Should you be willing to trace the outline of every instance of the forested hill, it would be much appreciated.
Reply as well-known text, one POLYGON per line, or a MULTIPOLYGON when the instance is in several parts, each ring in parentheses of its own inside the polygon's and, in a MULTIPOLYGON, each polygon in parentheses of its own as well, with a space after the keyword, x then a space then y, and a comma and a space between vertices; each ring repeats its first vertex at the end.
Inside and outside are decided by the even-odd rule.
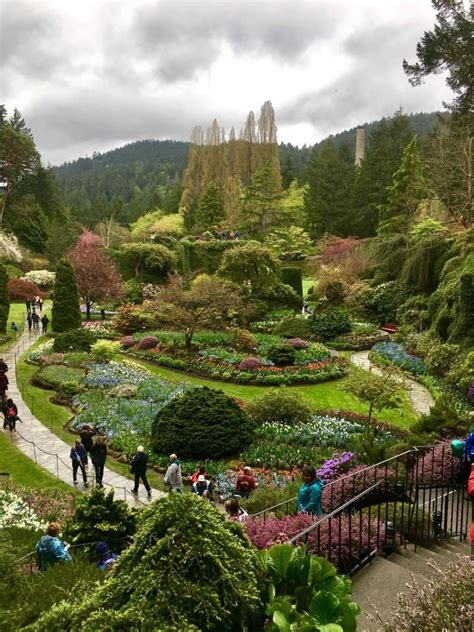
MULTIPOLYGON (((103 153, 96 153, 91 157, 82 158, 54 168, 62 188, 66 204, 70 207, 73 215, 78 221, 92 227, 98 222, 112 215, 117 221, 126 224, 135 220, 144 213, 156 207, 162 208, 167 212, 176 212, 182 190, 181 180, 187 161, 189 142, 165 140, 143 140, 103 153)), ((301 181, 305 180, 307 163, 312 150, 311 146, 298 147, 281 143, 280 148, 280 160, 285 184, 296 176, 301 181)), ((436 113, 408 114, 414 133, 422 136, 430 132, 436 119, 436 113)), ((332 136, 337 146, 346 143, 353 152, 355 147, 356 127, 332 136)), ((366 131, 366 143, 369 139, 371 132, 381 121, 362 124, 366 131)), ((324 139, 314 147, 324 143, 324 139)))

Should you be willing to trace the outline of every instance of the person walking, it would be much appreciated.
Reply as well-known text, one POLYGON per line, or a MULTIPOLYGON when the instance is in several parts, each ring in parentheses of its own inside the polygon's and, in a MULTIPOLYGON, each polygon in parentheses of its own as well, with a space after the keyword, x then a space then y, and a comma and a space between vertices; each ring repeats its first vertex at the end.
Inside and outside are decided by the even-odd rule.
POLYGON ((94 444, 93 441, 93 436, 96 434, 91 425, 85 424, 82 428, 79 433, 80 441, 84 447, 87 453, 90 455, 94 444))
POLYGON ((5 373, 9 372, 8 371, 8 365, 5 363, 3 358, 0 358, 0 372, 5 373))
POLYGON ((103 480, 104 468, 107 456, 107 447, 104 440, 103 436, 98 436, 90 451, 91 458, 95 471, 96 483, 99 487, 103 487, 103 480))
POLYGON ((31 333, 33 322, 32 317, 30 312, 29 312, 26 319, 28 327, 28 332, 31 333))
POLYGON ((305 466, 302 471, 303 477, 303 483, 298 491, 297 504, 297 513, 309 513, 314 515, 321 516, 322 512, 321 502, 323 486, 323 481, 317 476, 315 468, 311 466, 305 466))
POLYGON ((1 371, 0 372, 0 397, 4 397, 6 392, 8 389, 9 381, 7 376, 5 372, 1 371))
POLYGON ((7 398, 5 403, 4 410, 3 408, 4 416, 4 421, 3 428, 9 428, 12 432, 16 430, 16 420, 22 421, 18 416, 18 409, 16 405, 11 398, 7 398))
POLYGON ((27 300, 26 302, 25 300, 25 304, 27 311, 28 314, 31 314, 31 305, 30 301, 27 300))
POLYGON ((179 460, 176 454, 170 454, 170 460, 171 462, 166 472, 164 479, 165 486, 169 489, 170 492, 174 492, 183 493, 183 486, 181 470, 181 465, 179 460))
POLYGON ((45 571, 51 566, 61 562, 67 562, 72 561, 72 558, 68 551, 69 545, 66 544, 59 539, 60 527, 59 523, 55 522, 50 522, 47 528, 47 535, 41 537, 36 546, 36 552, 38 559, 39 566, 41 571, 45 571))
POLYGON ((40 319, 39 316, 34 308, 33 308, 31 316, 32 317, 33 325, 33 329, 37 331, 39 331, 39 323, 40 319))
POLYGON ((45 334, 47 333, 48 323, 49 325, 49 319, 47 315, 45 314, 44 314, 41 319, 42 327, 42 333, 45 334))
POLYGON ((43 300, 42 298, 38 296, 37 299, 37 304, 39 308, 39 310, 42 314, 43 300))
POLYGON ((75 440, 75 445, 71 448, 70 457, 72 462, 73 476, 73 483, 77 485, 77 472, 80 467, 84 484, 85 487, 88 487, 86 468, 87 462, 87 453, 84 447, 79 440, 75 440))
POLYGON ((131 462, 131 473, 134 474, 134 487, 132 491, 133 494, 138 494, 139 484, 141 479, 147 491, 149 497, 151 497, 152 491, 146 476, 148 457, 143 446, 137 446, 137 452, 131 462))

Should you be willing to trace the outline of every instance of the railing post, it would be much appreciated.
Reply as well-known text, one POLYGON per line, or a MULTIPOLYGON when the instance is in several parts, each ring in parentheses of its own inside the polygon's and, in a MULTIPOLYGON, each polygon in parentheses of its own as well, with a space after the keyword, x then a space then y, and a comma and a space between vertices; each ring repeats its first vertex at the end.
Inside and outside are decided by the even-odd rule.
POLYGON ((34 442, 33 441, 33 446, 34 458, 36 465, 37 463, 36 446, 34 442))
POLYGON ((59 475, 59 457, 57 453, 56 456, 56 474, 58 479, 60 478, 59 475))

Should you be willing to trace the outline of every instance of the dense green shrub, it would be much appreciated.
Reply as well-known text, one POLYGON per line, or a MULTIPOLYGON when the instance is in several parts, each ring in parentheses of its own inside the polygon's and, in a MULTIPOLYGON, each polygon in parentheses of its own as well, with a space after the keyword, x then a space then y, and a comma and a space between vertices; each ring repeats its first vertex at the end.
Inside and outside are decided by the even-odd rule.
POLYGON ((230 240, 196 241, 192 242, 188 239, 184 239, 179 242, 178 248, 180 269, 184 272, 202 270, 209 274, 214 274, 221 263, 224 253, 229 250, 246 243, 241 240, 230 240))
POLYGON ((446 377, 449 383, 453 386, 460 389, 464 392, 466 392, 469 385, 474 379, 474 350, 469 352, 464 356, 459 356, 446 377))
POLYGON ((79 328, 81 324, 81 318, 79 294, 77 288, 74 271, 70 262, 65 259, 60 259, 57 265, 55 282, 53 293, 52 320, 52 330, 59 333, 79 328))
POLYGON ((0 263, 0 334, 5 334, 7 330, 7 326, 9 313, 10 305, 8 290, 8 276, 4 265, 0 263))
POLYGON ((52 386, 57 387, 66 382, 77 384, 82 383, 85 377, 85 371, 80 368, 74 368, 61 365, 51 365, 45 367, 39 371, 35 377, 41 381, 51 385, 52 386))
POLYGON ((302 317, 287 318, 279 322, 273 330, 274 334, 289 338, 300 338, 305 339, 309 337, 311 332, 311 324, 309 319, 306 319, 302 317))
POLYGON ((455 363, 459 356, 460 352, 460 346, 446 343, 444 344, 433 345, 427 355, 425 361, 433 373, 440 376, 445 376, 455 363))
POLYGON ((330 308, 322 312, 315 313, 311 320, 311 330, 315 335, 324 340, 329 340, 339 335, 351 332, 351 325, 348 317, 345 311, 339 308, 330 308))
POLYGON ((75 608, 70 601, 54 608, 38 621, 36 630, 77 630, 85 620, 89 630, 152 630, 156 632, 197 632, 202 629, 211 632, 240 632, 248 628, 251 619, 260 611, 261 605, 254 565, 254 554, 241 526, 231 521, 207 501, 193 494, 172 494, 143 510, 141 524, 132 547, 121 555, 109 580, 75 608))
POLYGON ((119 351, 120 343, 116 341, 106 340, 99 340, 93 344, 91 348, 91 354, 93 359, 100 362, 106 362, 112 360, 115 354, 119 351))
POLYGON ((243 329, 235 329, 232 333, 233 337, 232 339, 232 343, 235 348, 240 351, 251 352, 255 351, 258 345, 258 341, 254 334, 247 330, 243 329))
POLYGON ((257 297, 267 304, 269 308, 288 308, 297 311, 301 310, 303 303, 302 296, 296 293, 292 287, 284 283, 277 283, 269 286, 265 286, 259 293, 257 297))
POLYGON ((119 553, 126 548, 128 538, 134 535, 136 527, 136 514, 124 500, 114 500, 114 489, 106 494, 102 488, 93 488, 88 496, 79 496, 76 502, 74 514, 67 522, 64 529, 64 538, 73 545, 84 544, 83 551, 89 552, 93 558, 95 554, 95 545, 90 543, 105 541, 113 551, 119 553))
POLYGON ((125 289, 126 295, 127 300, 135 304, 140 304, 143 300, 143 282, 136 278, 133 278, 126 281, 124 285, 125 289))
POLYGON ((259 425, 268 422, 279 422, 287 424, 292 424, 305 423, 309 421, 311 416, 311 408, 300 392, 283 388, 271 389, 262 395, 251 400, 246 409, 251 418, 259 425))
POLYGON ((253 424, 234 400, 226 396, 223 392, 205 387, 193 389, 174 399, 159 411, 154 421, 152 431, 152 446, 155 452, 163 454, 175 453, 184 458, 205 459, 209 458, 216 459, 237 454, 251 441, 253 433, 253 424))
POLYGON ((167 276, 176 267, 176 258, 173 252, 161 244, 141 243, 130 243, 124 245, 115 255, 119 265, 120 270, 126 280, 136 278, 145 283, 153 283, 165 281, 167 276))
POLYGON ((293 267, 282 267, 281 273, 282 281, 285 284, 290 286, 299 296, 303 296, 303 292, 302 273, 301 268, 293 267))
POLYGON ((294 364, 296 357, 296 352, 293 346, 284 342, 283 344, 272 345, 267 352, 267 358, 272 361, 275 365, 280 366, 286 366, 294 364))
POLYGON ((398 308, 408 299, 409 295, 406 286, 396 281, 391 281, 378 285, 371 293, 366 296, 365 301, 366 306, 377 318, 379 323, 382 324, 395 321, 398 308))
POLYGON ((455 401, 449 394, 445 394, 437 399, 427 415, 422 415, 418 421, 411 427, 411 431, 415 433, 435 433, 439 436, 444 437, 450 437, 459 434, 463 435, 467 430, 467 425, 456 411, 455 401))
POLYGON ((84 329, 71 329, 55 337, 54 342, 53 349, 55 353, 80 352, 85 352, 89 353, 92 345, 96 340, 95 336, 92 331, 84 329))

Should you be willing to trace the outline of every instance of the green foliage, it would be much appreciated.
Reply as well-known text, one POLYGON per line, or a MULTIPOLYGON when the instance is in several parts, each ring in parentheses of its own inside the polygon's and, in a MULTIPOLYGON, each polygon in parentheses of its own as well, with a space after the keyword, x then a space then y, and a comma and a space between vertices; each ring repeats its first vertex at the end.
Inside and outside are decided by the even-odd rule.
POLYGON ((143 302, 143 282, 136 278, 132 278, 125 282, 124 287, 126 295, 127 300, 133 303, 137 304, 143 302))
POLYGON ((120 343, 116 341, 106 340, 99 340, 93 344, 91 348, 91 354, 93 359, 100 362, 107 362, 113 359, 113 358, 120 348, 120 343))
POLYGON ((0 263, 0 334, 6 334, 7 328, 8 319, 10 308, 10 304, 8 290, 8 277, 7 272, 4 265, 0 263))
POLYGON ((84 369, 68 367, 61 365, 51 365, 43 368, 36 374, 35 379, 53 386, 58 387, 65 383, 73 383, 77 385, 82 383, 85 377, 85 373, 84 369))
POLYGON ((179 242, 178 249, 181 269, 186 272, 201 270, 209 274, 214 274, 218 269, 224 254, 228 250, 241 246, 243 242, 240 240, 227 240, 197 241, 193 242, 187 239, 184 239, 179 242))
POLYGON ((437 436, 450 437, 455 436, 459 434, 463 435, 468 430, 467 424, 462 418, 456 410, 455 401, 447 392, 440 397, 436 399, 434 406, 432 406, 428 414, 422 415, 418 421, 411 427, 411 431, 415 433, 436 433, 437 436))
POLYGON ((368 415, 368 423, 370 423, 373 410, 381 410, 385 408, 396 408, 400 403, 400 390, 402 385, 391 376, 395 370, 391 370, 390 375, 386 372, 380 375, 355 368, 344 384, 344 390, 352 394, 368 404, 369 408, 368 415))
POLYGON ((71 329, 71 330, 59 335, 55 337, 54 341, 53 350, 57 353, 80 352, 85 352, 89 353, 92 345, 96 340, 94 333, 92 331, 84 329, 71 329))
POLYGON ((267 350, 267 358, 272 361, 275 365, 280 366, 286 366, 294 364, 296 359, 296 352, 293 346, 286 343, 281 344, 273 345, 267 350))
POLYGON ((263 167, 252 175, 251 183, 245 189, 242 203, 241 220, 240 224, 245 232, 258 239, 265 239, 271 227, 278 227, 285 223, 286 214, 281 205, 282 194, 279 162, 268 160, 263 167))
POLYGON ((434 374, 444 377, 448 373, 455 363, 459 356, 460 352, 460 348, 458 345, 448 344, 438 344, 432 346, 426 357, 426 363, 434 374))
POLYGON ((265 245, 275 252, 281 260, 293 261, 303 259, 312 252, 312 244, 310 236, 300 226, 291 226, 288 228, 281 228, 271 232, 265 240, 265 245))
POLYGON ((300 268, 282 267, 281 272, 282 282, 290 286, 298 295, 302 297, 303 295, 302 272, 300 268))
POLYGON ((218 270, 219 275, 232 281, 248 289, 249 292, 255 295, 259 295, 264 294, 265 290, 274 285, 279 281, 280 271, 280 265, 278 260, 270 250, 257 242, 240 243, 239 246, 225 252, 218 270))
POLYGON ((284 283, 277 283, 265 287, 260 291, 257 297, 260 300, 265 302, 268 308, 273 309, 291 309, 295 311, 301 310, 303 303, 302 296, 295 292, 292 287, 284 283))
POLYGON ((246 411, 256 424, 260 425, 266 422, 279 422, 292 425, 307 423, 311 417, 311 408, 301 393, 295 390, 289 390, 285 388, 273 388, 262 395, 251 400, 246 409, 246 411))
POLYGON ((122 245, 120 250, 115 253, 119 266, 121 272, 126 280, 136 278, 146 283, 163 282, 176 266, 176 258, 173 252, 161 244, 141 243, 131 243, 122 245))
POLYGON ((439 282, 439 278, 441 270, 439 262, 444 260, 444 256, 448 249, 449 243, 444 233, 436 232, 432 234, 416 240, 411 240, 406 251, 404 264, 401 271, 400 278, 401 282, 412 287, 418 292, 424 292, 429 293, 435 290, 439 282))
POLYGON ((214 182, 210 182, 200 201, 195 220, 196 225, 201 231, 207 229, 212 228, 225 218, 225 214, 223 202, 220 193, 218 185, 214 182))
POLYGON ((455 363, 446 377, 449 383, 455 387, 462 389, 465 393, 469 385, 474 379, 474 350, 468 352, 465 356, 458 357, 455 363))
POLYGON ((253 433, 253 425, 247 416, 240 408, 237 403, 222 392, 205 387, 189 390, 184 395, 173 400, 159 411, 154 421, 152 431, 152 446, 154 451, 161 454, 177 453, 180 458, 208 459, 216 459, 237 454, 250 443, 253 433))
POLYGON ((243 499, 239 504, 251 515, 283 502, 289 501, 288 505, 274 512, 277 517, 283 517, 284 515, 296 513, 296 504, 294 499, 297 496, 301 481, 297 480, 289 483, 282 487, 278 487, 270 485, 260 486, 252 492, 248 499, 243 499))
POLYGON ((113 552, 119 553, 127 548, 127 539, 135 534, 136 526, 136 514, 128 505, 126 501, 120 500, 114 500, 114 490, 110 490, 107 494, 103 489, 94 487, 88 496, 81 496, 77 498, 73 515, 67 522, 64 529, 64 539, 74 545, 85 544, 80 548, 94 558, 95 554, 95 543, 105 541, 113 552))
POLYGON ((420 332, 427 328, 430 318, 426 297, 422 295, 415 295, 406 300, 398 309, 396 315, 396 321, 401 325, 408 325, 414 327, 419 332, 420 332))
POLYGON ((395 320, 398 308, 406 301, 409 295, 405 286, 397 281, 392 281, 378 285, 371 294, 366 297, 365 304, 376 316, 380 324, 391 322, 395 320))
POLYGON ((414 226, 410 232, 412 238, 417 241, 424 238, 429 237, 435 234, 444 233, 447 231, 446 227, 438 220, 431 217, 428 217, 423 220, 419 222, 414 226))
POLYGON ((57 264, 55 282, 54 287, 52 313, 52 330, 59 333, 79 328, 81 324, 81 317, 79 296, 74 273, 71 263, 65 259, 60 259, 57 264))
POLYGON ((266 614, 272 618, 273 624, 268 628, 273 632, 287 632, 291 630, 298 632, 322 630, 331 630, 341 632, 350 632, 356 629, 356 616, 360 613, 360 609, 352 599, 352 583, 349 578, 338 574, 335 566, 322 557, 310 556, 304 546, 296 547, 291 544, 275 544, 271 548, 258 552, 260 580, 262 584, 263 599, 266 604, 266 614))
POLYGON ((306 339, 310 336, 311 330, 311 321, 302 317, 297 317, 293 318, 285 318, 278 323, 273 330, 274 334, 289 338, 297 338, 306 339))
POLYGON ((323 340, 329 340, 339 335, 351 332, 351 325, 347 313, 343 310, 339 308, 330 308, 322 312, 316 313, 315 312, 311 320, 311 329, 314 334, 323 340))
POLYGON ((199 630, 241 632, 261 607, 254 565, 254 555, 240 525, 230 521, 210 503, 194 494, 172 494, 144 509, 133 546, 121 555, 108 581, 76 607, 56 607, 40 619, 37 625, 37 630, 76 630, 85 620, 90 630, 108 630, 130 629, 197 632, 199 630))

